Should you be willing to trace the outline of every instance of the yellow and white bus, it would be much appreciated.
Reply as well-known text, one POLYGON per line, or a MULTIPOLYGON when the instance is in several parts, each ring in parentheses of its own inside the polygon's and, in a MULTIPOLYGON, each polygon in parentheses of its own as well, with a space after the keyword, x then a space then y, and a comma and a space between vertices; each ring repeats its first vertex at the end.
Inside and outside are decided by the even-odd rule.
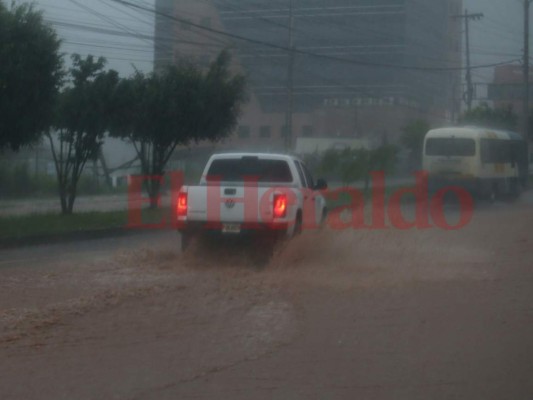
POLYGON ((528 157, 527 144, 519 134, 512 132, 476 127, 448 127, 430 130, 425 137, 423 149, 423 168, 429 175, 430 188, 445 185, 454 185, 463 187, 478 195, 493 198, 500 194, 518 194, 527 181, 528 157))

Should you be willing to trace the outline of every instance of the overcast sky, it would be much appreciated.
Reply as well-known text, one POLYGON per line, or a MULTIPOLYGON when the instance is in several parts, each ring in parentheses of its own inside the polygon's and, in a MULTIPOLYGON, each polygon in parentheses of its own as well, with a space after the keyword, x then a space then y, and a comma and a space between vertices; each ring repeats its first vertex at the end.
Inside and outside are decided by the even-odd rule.
MULTIPOLYGON (((518 60, 522 58, 523 40, 523 0, 464 0, 465 8, 468 8, 468 12, 482 12, 485 17, 481 20, 471 22, 471 47, 473 64, 482 64, 512 60, 518 60)), ((474 72, 474 79, 484 81, 493 75, 493 69, 485 69, 474 72)))
MULTIPOLYGON (((153 37, 153 15, 119 5, 110 0, 35 0, 37 6, 45 11, 46 18, 54 24, 64 42, 64 53, 73 53, 101 55, 108 59, 110 68, 116 69, 123 75, 130 75, 136 68, 143 71, 152 71, 153 44, 149 38, 139 39, 132 38, 131 35, 140 34, 153 37), (107 31, 104 33, 96 33, 103 30, 107 31)), ((482 12, 485 16, 481 21, 471 21, 471 38, 472 64, 476 65, 513 60, 517 60, 521 57, 523 24, 523 0, 464 0, 465 7, 470 12, 482 12)), ((475 81, 485 82, 492 77, 493 69, 475 70, 474 77, 475 81)), ((133 0, 133 2, 153 8, 155 0, 133 0)), ((433 0, 420 0, 429 4, 433 0)))
MULTIPOLYGON (((108 61, 108 67, 115 69, 123 76, 132 74, 136 69, 147 72, 153 69, 153 42, 150 38, 154 36, 154 18, 153 14, 124 7, 109 0, 35 0, 36 5, 45 12, 45 19, 52 23, 63 41, 63 51, 67 54, 78 53, 83 55, 90 54, 97 56, 104 56, 108 61), (134 38, 135 35, 148 36, 145 38, 134 38)), ((134 0, 134 2, 153 8, 155 0, 134 0)))

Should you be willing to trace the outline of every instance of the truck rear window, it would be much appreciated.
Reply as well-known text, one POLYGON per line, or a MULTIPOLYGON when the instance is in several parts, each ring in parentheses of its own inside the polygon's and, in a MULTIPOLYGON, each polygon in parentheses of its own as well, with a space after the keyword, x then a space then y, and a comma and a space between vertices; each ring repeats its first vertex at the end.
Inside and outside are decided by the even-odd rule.
POLYGON ((225 182, 242 182, 245 178, 249 179, 252 177, 260 182, 285 183, 289 183, 293 181, 292 175, 288 163, 282 160, 278 160, 260 159, 256 157, 245 157, 238 159, 219 159, 213 161, 209 169, 207 179, 208 181, 218 179, 225 182))

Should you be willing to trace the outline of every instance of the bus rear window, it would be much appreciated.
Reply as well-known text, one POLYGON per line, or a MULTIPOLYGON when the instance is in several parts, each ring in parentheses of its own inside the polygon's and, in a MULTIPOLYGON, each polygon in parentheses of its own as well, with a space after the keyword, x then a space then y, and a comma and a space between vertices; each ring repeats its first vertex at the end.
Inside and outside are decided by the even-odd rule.
POLYGON ((283 160, 272 160, 260 159, 256 157, 245 157, 238 159, 220 159, 213 161, 209 169, 207 178, 208 182, 216 179, 226 182, 242 182, 246 179, 255 178, 260 182, 283 183, 291 183, 293 179, 288 163, 283 160))
POLYGON ((474 156, 476 153, 476 147, 474 139, 460 138, 431 138, 426 140, 426 147, 425 154, 428 156, 474 156))

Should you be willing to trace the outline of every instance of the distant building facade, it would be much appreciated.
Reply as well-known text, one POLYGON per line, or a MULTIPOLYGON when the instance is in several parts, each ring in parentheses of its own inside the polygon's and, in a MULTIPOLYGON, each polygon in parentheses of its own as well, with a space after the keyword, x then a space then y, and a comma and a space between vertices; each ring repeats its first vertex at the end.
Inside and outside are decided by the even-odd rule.
MULTIPOLYGON (((395 141, 405 123, 412 118, 424 118, 437 123, 449 123, 458 112, 462 77, 456 68, 461 66, 461 22, 449 17, 462 12, 462 0, 432 0, 430 4, 416 0, 293 0, 293 36, 294 52, 292 143, 299 137, 361 138, 372 142, 395 141)), ((242 148, 278 149, 282 147, 287 134, 286 117, 288 107, 289 23, 289 0, 205 0, 156 0, 158 15, 156 19, 155 64, 157 70, 170 63, 191 62, 207 67, 222 49, 230 49, 234 57, 235 69, 248 76, 251 92, 251 101, 246 107, 235 135, 227 144, 242 148), (227 32, 228 37, 213 31, 227 32)))
MULTIPOLYGON (((523 66, 516 64, 510 64, 495 67, 493 83, 489 84, 488 92, 488 96, 496 108, 511 107, 515 112, 521 116, 523 111, 524 87, 524 70, 523 66)), ((530 68, 530 76, 529 81, 531 84, 529 89, 530 93, 530 98, 533 99, 533 68, 530 68)))

